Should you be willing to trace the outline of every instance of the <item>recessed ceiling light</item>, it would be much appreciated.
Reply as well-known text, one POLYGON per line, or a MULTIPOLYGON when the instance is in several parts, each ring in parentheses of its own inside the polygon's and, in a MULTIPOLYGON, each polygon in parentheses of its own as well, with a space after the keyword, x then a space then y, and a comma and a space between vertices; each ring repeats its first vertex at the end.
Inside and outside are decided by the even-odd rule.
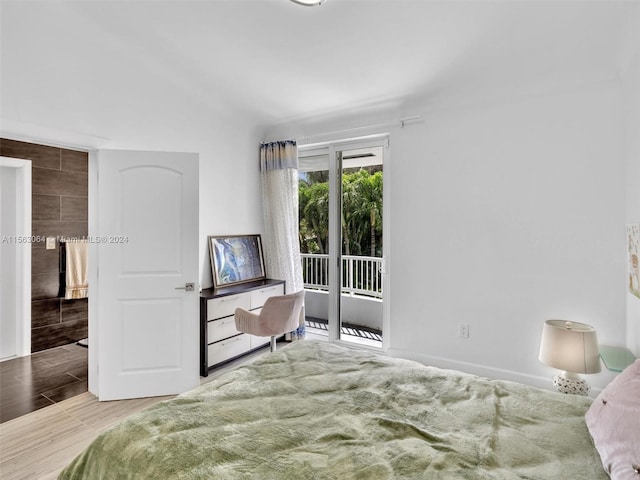
POLYGON ((319 6, 323 4, 326 0, 290 0, 294 3, 305 6, 319 6))

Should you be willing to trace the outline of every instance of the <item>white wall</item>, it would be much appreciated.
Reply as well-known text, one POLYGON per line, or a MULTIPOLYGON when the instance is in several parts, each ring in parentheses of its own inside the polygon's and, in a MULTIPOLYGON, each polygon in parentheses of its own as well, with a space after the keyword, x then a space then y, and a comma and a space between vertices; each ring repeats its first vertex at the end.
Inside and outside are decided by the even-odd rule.
MULTIPOLYGON (((625 165, 623 142, 622 92, 618 81, 606 83, 490 102, 477 101, 474 106, 430 110, 428 104, 414 105, 401 112, 389 112, 387 119, 421 113, 425 122, 391 130, 391 157, 384 170, 390 176, 391 226, 391 253, 387 266, 390 277, 389 301, 391 306, 390 353, 442 366, 547 386, 554 371, 537 360, 541 328, 545 319, 565 318, 595 325, 602 344, 625 345, 625 212, 625 165), (470 339, 456 337, 458 323, 470 324, 470 339)), ((268 132, 269 138, 331 131, 347 125, 366 125, 383 120, 378 117, 343 120, 305 127, 281 125, 268 132)), ((612 374, 605 372, 588 378, 595 387, 606 385, 612 374)))
MULTIPOLYGON (((640 223, 640 135, 637 134, 640 130, 640 51, 634 58, 628 70, 623 78, 624 112, 626 124, 626 223, 640 223)), ((640 299, 627 292, 627 309, 626 314, 627 346, 640 358, 640 299)))
POLYGON ((617 345, 625 344, 624 309, 624 229, 624 174, 620 87, 615 83, 474 108, 438 112, 427 115, 425 123, 407 130, 393 140, 392 268, 393 300, 391 307, 393 349, 531 375, 548 376, 552 371, 538 362, 537 357, 542 321, 551 318, 569 319, 595 325, 601 343, 617 345), (456 337, 457 323, 470 323, 470 339, 456 337))

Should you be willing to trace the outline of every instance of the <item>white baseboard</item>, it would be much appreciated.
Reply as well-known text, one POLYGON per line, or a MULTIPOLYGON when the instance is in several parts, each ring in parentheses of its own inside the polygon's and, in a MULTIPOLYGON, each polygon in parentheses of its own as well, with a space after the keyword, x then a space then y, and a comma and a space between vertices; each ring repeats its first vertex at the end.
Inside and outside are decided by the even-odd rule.
MULTIPOLYGON (((551 377, 544 377, 527 374, 520 372, 461 361, 453 359, 417 353, 396 349, 389 349, 386 353, 390 356, 408 359, 430 366, 446 369, 456 370, 488 378, 515 382, 524 384, 547 390, 554 391, 551 377)), ((592 386, 590 396, 595 397, 603 389, 592 386)))

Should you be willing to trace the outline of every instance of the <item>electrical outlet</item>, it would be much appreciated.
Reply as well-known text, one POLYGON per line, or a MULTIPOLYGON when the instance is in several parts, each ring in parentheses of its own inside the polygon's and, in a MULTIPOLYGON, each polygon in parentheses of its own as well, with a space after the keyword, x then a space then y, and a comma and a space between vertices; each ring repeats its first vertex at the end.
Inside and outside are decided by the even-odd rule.
POLYGON ((469 324, 459 324, 458 327, 458 336, 461 338, 469 338, 469 324))

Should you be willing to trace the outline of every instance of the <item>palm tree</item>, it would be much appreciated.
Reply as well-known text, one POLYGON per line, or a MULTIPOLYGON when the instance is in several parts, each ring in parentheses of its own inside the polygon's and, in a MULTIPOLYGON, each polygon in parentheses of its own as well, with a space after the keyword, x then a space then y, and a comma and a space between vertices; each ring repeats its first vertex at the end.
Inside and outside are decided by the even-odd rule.
MULTIPOLYGON (((382 171, 370 172, 364 168, 351 173, 344 173, 342 177, 342 196, 341 225, 344 255, 361 255, 369 249, 371 256, 376 256, 379 245, 378 239, 381 235, 382 217, 382 192, 383 176, 382 171)), ((326 253, 328 238, 328 216, 329 188, 328 183, 320 176, 316 177, 309 176, 300 182, 299 191, 300 227, 300 236, 301 246, 309 253, 326 253)))
POLYGON ((381 224, 382 218, 383 179, 382 172, 378 170, 375 174, 363 176, 361 181, 358 184, 362 210, 368 213, 370 229, 370 256, 376 256, 376 249, 377 227, 381 224))
POLYGON ((301 205, 302 213, 301 218, 304 218, 310 231, 305 233, 314 235, 319 249, 319 253, 326 253, 326 248, 328 236, 329 190, 328 182, 316 183, 307 186, 304 193, 305 199, 304 205, 301 205))
MULTIPOLYGON (((354 176, 350 174, 343 174, 342 179, 342 200, 341 217, 343 248, 345 256, 352 254, 352 242, 355 246, 355 241, 358 240, 357 231, 357 223, 353 222, 357 204, 359 201, 356 182, 354 176)), ((358 252, 353 252, 357 254, 358 252)))

